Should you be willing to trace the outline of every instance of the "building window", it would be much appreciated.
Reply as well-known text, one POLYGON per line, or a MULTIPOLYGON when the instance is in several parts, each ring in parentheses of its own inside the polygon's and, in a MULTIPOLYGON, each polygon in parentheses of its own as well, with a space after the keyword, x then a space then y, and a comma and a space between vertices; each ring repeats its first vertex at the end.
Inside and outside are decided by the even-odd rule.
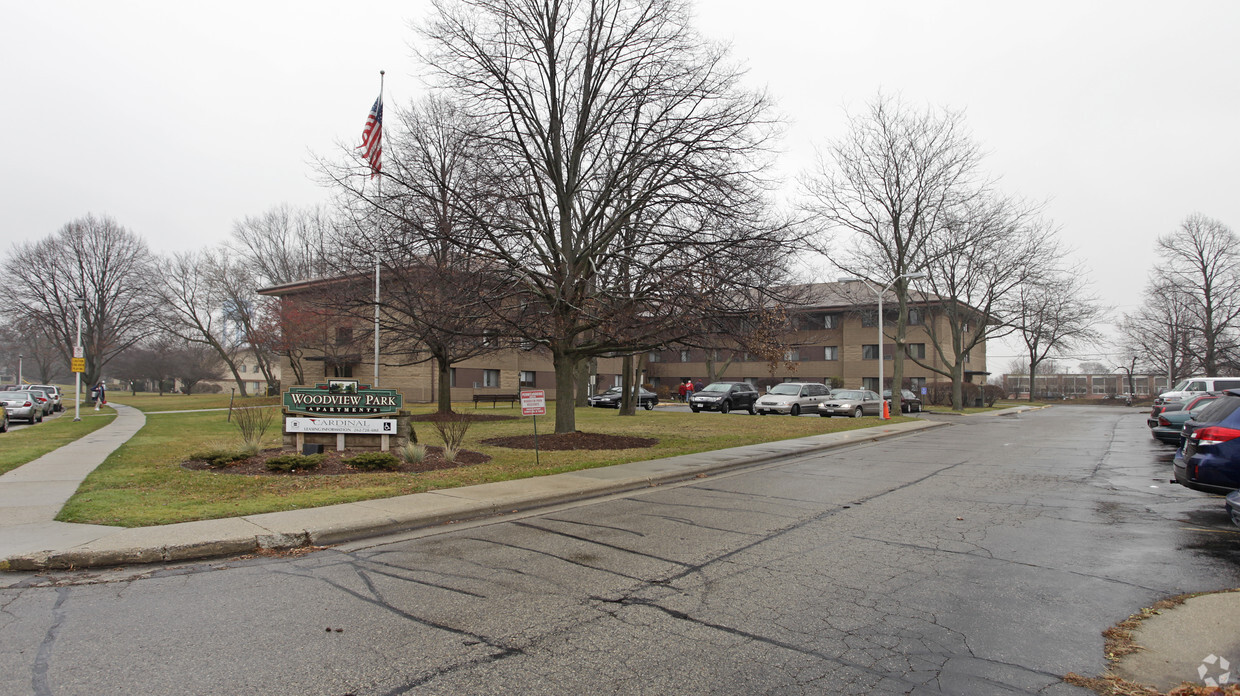
POLYGON ((916 395, 921 395, 923 389, 926 385, 926 377, 912 377, 908 379, 909 383, 909 389, 916 395))
POLYGON ((521 339, 520 344, 520 349, 527 351, 533 350, 535 346, 534 341, 527 339, 521 339))
POLYGON ((836 314, 825 314, 823 317, 823 329, 836 329, 838 320, 836 314))
POLYGON ((523 388, 531 388, 536 386, 536 372, 532 371, 519 371, 519 386, 523 388))
POLYGON ((828 346, 824 348, 824 360, 829 361, 834 361, 839 359, 839 348, 836 346, 828 346))
POLYGON ((450 387, 455 388, 457 385, 457 368, 453 367, 449 369, 450 387))
POLYGON ((347 345, 352 343, 353 337, 352 327, 337 327, 336 336, 336 344, 339 346, 347 345))
POLYGON ((485 347, 492 347, 495 343, 495 332, 491 330, 484 330, 482 341, 482 345, 485 347))
POLYGON ((483 381, 482 386, 488 388, 498 388, 500 385, 500 371, 495 369, 483 369, 483 381))
POLYGON ((908 311, 908 319, 907 324, 911 326, 919 326, 924 324, 924 320, 922 312, 917 309, 910 308, 908 311))
POLYGON ((622 375, 615 375, 613 379, 613 387, 623 387, 623 380, 622 375))
POLYGON ((971 351, 968 351, 964 353, 963 358, 963 363, 967 365, 970 361, 971 357, 971 351))
POLYGON ((863 327, 873 327, 877 326, 877 312, 874 310, 865 310, 861 312, 861 322, 863 327))
POLYGON ((238 372, 241 373, 245 373, 246 371, 246 365, 242 364, 238 365, 238 372))
POLYGON ((686 349, 680 351, 680 362, 690 362, 690 351, 686 349))
POLYGON ((878 377, 865 377, 862 381, 862 388, 875 392, 879 391, 878 386, 878 377))
POLYGON ((867 360, 878 360, 878 350, 879 348, 877 344, 863 344, 862 349, 862 359, 867 360))
POLYGON ((787 362, 796 362, 800 360, 800 350, 795 348, 789 350, 785 352, 784 359, 787 362))
POLYGON ((334 375, 333 376, 337 378, 353 378, 352 364, 338 364, 333 366, 334 375))
POLYGON ((661 362, 662 358, 662 353, 655 351, 651 351, 648 355, 647 359, 649 363, 661 362))
POLYGON ((924 343, 912 343, 910 344, 906 344, 906 353, 910 358, 921 359, 925 359, 926 355, 926 347, 924 343))
POLYGON ((962 322, 962 333, 966 334, 970 331, 971 325, 969 321, 962 322))

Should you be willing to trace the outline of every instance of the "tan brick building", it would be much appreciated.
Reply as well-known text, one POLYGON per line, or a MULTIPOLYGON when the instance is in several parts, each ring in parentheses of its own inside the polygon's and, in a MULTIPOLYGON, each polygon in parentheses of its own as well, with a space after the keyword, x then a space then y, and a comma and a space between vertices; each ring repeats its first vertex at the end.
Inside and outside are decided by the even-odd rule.
MULTIPOLYGON (((869 305, 839 282, 808 286, 807 298, 790 313, 792 326, 782 338, 789 347, 786 360, 775 363, 729 348, 726 337, 721 337, 719 349, 673 348, 648 352, 644 383, 674 391, 684 377, 704 382, 713 378, 767 385, 781 381, 800 380, 837 383, 849 387, 877 388, 878 378, 876 307, 871 294, 869 305)), ((544 389, 549 399, 555 396, 554 371, 549 352, 538 348, 512 347, 460 362, 452 368, 452 401, 469 402, 475 394, 513 394, 522 389, 544 389)), ((324 328, 324 346, 317 349, 307 347, 302 362, 305 383, 310 384, 337 377, 355 378, 365 383, 373 381, 373 351, 365 349, 373 340, 371 325, 364 317, 342 317, 324 328)), ((432 361, 410 364, 406 356, 384 355, 381 347, 379 387, 399 389, 408 402, 433 402, 437 396, 437 367, 432 361)), ((922 298, 910 305, 910 322, 906 340, 908 351, 934 365, 940 364, 924 322, 941 321, 939 335, 947 335, 945 319, 934 317, 932 299, 922 298)), ((619 385, 621 358, 603 358, 595 361, 591 393, 619 385)), ((928 384, 950 380, 907 359, 904 364, 906 383, 916 391, 928 384)), ((984 342, 972 351, 966 364, 966 380, 984 384, 987 373, 984 342)), ((263 289, 261 294, 285 297, 313 290, 313 282, 263 289)), ((894 344, 889 338, 884 343, 884 374, 889 384, 892 376, 894 344)), ((892 332, 896 313, 893 295, 884 306, 885 330, 892 332)), ((283 387, 295 386, 294 372, 285 358, 282 365, 283 387)))

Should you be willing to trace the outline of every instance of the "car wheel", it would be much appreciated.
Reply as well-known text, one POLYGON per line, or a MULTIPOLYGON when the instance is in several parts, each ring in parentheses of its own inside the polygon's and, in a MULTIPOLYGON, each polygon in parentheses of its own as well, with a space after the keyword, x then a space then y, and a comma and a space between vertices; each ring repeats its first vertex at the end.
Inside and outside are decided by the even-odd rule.
POLYGON ((920 404, 916 404, 915 408, 915 412, 916 412, 920 413, 922 409, 920 404))
POLYGON ((800 415, 800 409, 799 404, 793 404, 789 412, 790 416, 796 417, 800 415))
POLYGON ((693 413, 696 413, 701 412, 699 408, 695 406, 690 406, 690 408, 693 413))
POLYGON ((831 414, 824 412, 819 412, 819 416, 826 418, 831 417, 831 414))
POLYGON ((862 407, 858 406, 855 410, 853 414, 853 418, 859 418, 864 416, 864 413, 862 407))
POLYGON ((649 411, 653 409, 655 405, 653 401, 648 400, 642 404, 644 409, 649 411))
POLYGON ((727 400, 720 403, 719 410, 721 414, 727 414, 730 410, 730 404, 727 400))
POLYGON ((751 402, 748 407, 748 412, 751 416, 755 414, 755 408, 753 403, 751 402))
POLYGON ((757 411, 758 415, 763 416, 767 415, 767 412, 762 410, 758 410, 760 411, 757 411))

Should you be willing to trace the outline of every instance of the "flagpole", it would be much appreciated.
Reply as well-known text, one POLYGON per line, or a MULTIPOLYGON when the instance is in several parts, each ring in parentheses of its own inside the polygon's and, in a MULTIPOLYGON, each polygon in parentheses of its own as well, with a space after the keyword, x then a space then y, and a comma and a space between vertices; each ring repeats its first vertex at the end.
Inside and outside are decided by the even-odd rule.
MULTIPOLYGON (((377 388, 381 385, 379 381, 380 317, 380 261, 377 249, 375 255, 375 284, 374 309, 373 386, 377 388)), ((380 70, 381 83, 380 98, 381 104, 384 90, 384 70, 380 70)), ((382 176, 379 176, 378 189, 381 205, 382 203, 382 176)), ((383 131, 380 130, 380 148, 382 148, 383 131)), ((380 216, 380 226, 382 222, 382 216, 380 216)))

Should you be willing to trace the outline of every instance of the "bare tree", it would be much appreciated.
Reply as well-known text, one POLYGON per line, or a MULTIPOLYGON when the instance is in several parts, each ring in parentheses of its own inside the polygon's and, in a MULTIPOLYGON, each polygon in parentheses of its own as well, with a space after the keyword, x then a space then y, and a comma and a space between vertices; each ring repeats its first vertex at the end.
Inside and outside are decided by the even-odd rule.
MULTIPOLYGON (((965 130, 963 113, 944 110, 915 111, 897 99, 879 94, 864 114, 850 116, 848 134, 827 148, 814 172, 803 179, 812 213, 826 231, 842 230, 850 235, 851 245, 841 257, 821 241, 820 246, 844 272, 865 277, 882 287, 892 280, 898 311, 893 337, 896 349, 893 364, 892 385, 902 384, 909 294, 906 274, 924 271, 934 259, 932 241, 944 225, 948 212, 982 193, 987 186, 978 173, 982 152, 965 130)), ((900 389, 892 388, 893 410, 900 409, 900 389)))
POLYGON ((1179 229, 1158 239, 1156 249, 1159 259, 1155 272, 1158 286, 1165 292, 1174 294, 1193 319, 1187 328, 1200 348, 1200 367, 1208 375, 1215 375, 1236 354, 1237 342, 1233 327, 1240 313, 1240 239, 1233 230, 1217 220, 1196 213, 1187 217, 1179 229))
MULTIPOLYGON (((758 297, 742 290, 757 277, 736 259, 756 250, 769 259, 786 246, 787 230, 767 222, 762 175, 772 128, 766 96, 744 91, 723 49, 708 43, 688 27, 688 7, 682 0, 549 0, 543 4, 509 0, 437 0, 435 15, 423 29, 423 58, 473 121, 472 131, 480 141, 472 170, 487 196, 457 198, 477 234, 449 241, 500 276, 504 295, 490 298, 493 314, 507 322, 507 332, 549 350, 555 367, 557 398, 556 432, 575 431, 574 386, 580 363, 615 351, 634 352, 667 342, 675 324, 693 326, 685 307, 703 307, 703 298, 753 306, 758 297), (636 284, 617 293, 616 279, 627 262, 636 284)), ((377 190, 352 192, 376 200, 377 190)))
POLYGON ((1143 294, 1143 304, 1133 313, 1124 315, 1117 327, 1122 338, 1124 351, 1137 359, 1137 366, 1143 371, 1152 374, 1166 374, 1169 386, 1195 370, 1199 353, 1194 346, 1194 316, 1186 295, 1155 274, 1143 294))
POLYGON ((150 254, 144 241, 111 218, 88 215, 67 224, 54 234, 36 243, 24 243, 16 245, 4 264, 12 277, 25 276, 25 269, 38 268, 55 281, 37 285, 16 285, 10 288, 7 315, 37 327, 53 338, 64 364, 68 364, 77 341, 77 302, 82 301, 82 342, 85 354, 85 384, 95 384, 101 377, 103 368, 117 355, 152 332, 157 304, 154 298, 152 284, 155 275, 150 254))
POLYGON ((247 393, 238 368, 238 355, 246 342, 242 333, 228 317, 228 297, 222 290, 216 270, 221 261, 215 255, 219 252, 200 251, 174 254, 162 264, 158 289, 164 330, 184 341, 205 345, 215 352, 235 381, 241 394, 247 393))
POLYGON ((336 256, 333 244, 337 224, 327 210, 321 207, 298 209, 283 205, 254 216, 248 216, 234 225, 232 245, 264 285, 278 285, 328 276, 337 272, 333 262, 336 256))
POLYGON ((1035 380, 1039 365, 1050 357, 1099 340, 1098 326, 1104 310, 1090 293, 1078 268, 1045 275, 1036 281, 1023 284, 1017 291, 1018 310, 1012 321, 1027 350, 1031 401, 1033 399, 1035 380))
POLYGON ((979 196, 948 211, 938 232, 926 240, 928 278, 921 282, 932 292, 926 298, 932 304, 925 308, 924 325, 938 360, 928 360, 926 355, 909 355, 918 365, 951 379, 952 385, 952 408, 963 409, 964 371, 973 351, 990 339, 1005 336, 1014 330, 1010 320, 1019 308, 1013 300, 1022 284, 1039 278, 1052 267, 1056 250, 1051 242, 1054 233, 1046 222, 1037 217, 1037 208, 1010 199, 979 196))

